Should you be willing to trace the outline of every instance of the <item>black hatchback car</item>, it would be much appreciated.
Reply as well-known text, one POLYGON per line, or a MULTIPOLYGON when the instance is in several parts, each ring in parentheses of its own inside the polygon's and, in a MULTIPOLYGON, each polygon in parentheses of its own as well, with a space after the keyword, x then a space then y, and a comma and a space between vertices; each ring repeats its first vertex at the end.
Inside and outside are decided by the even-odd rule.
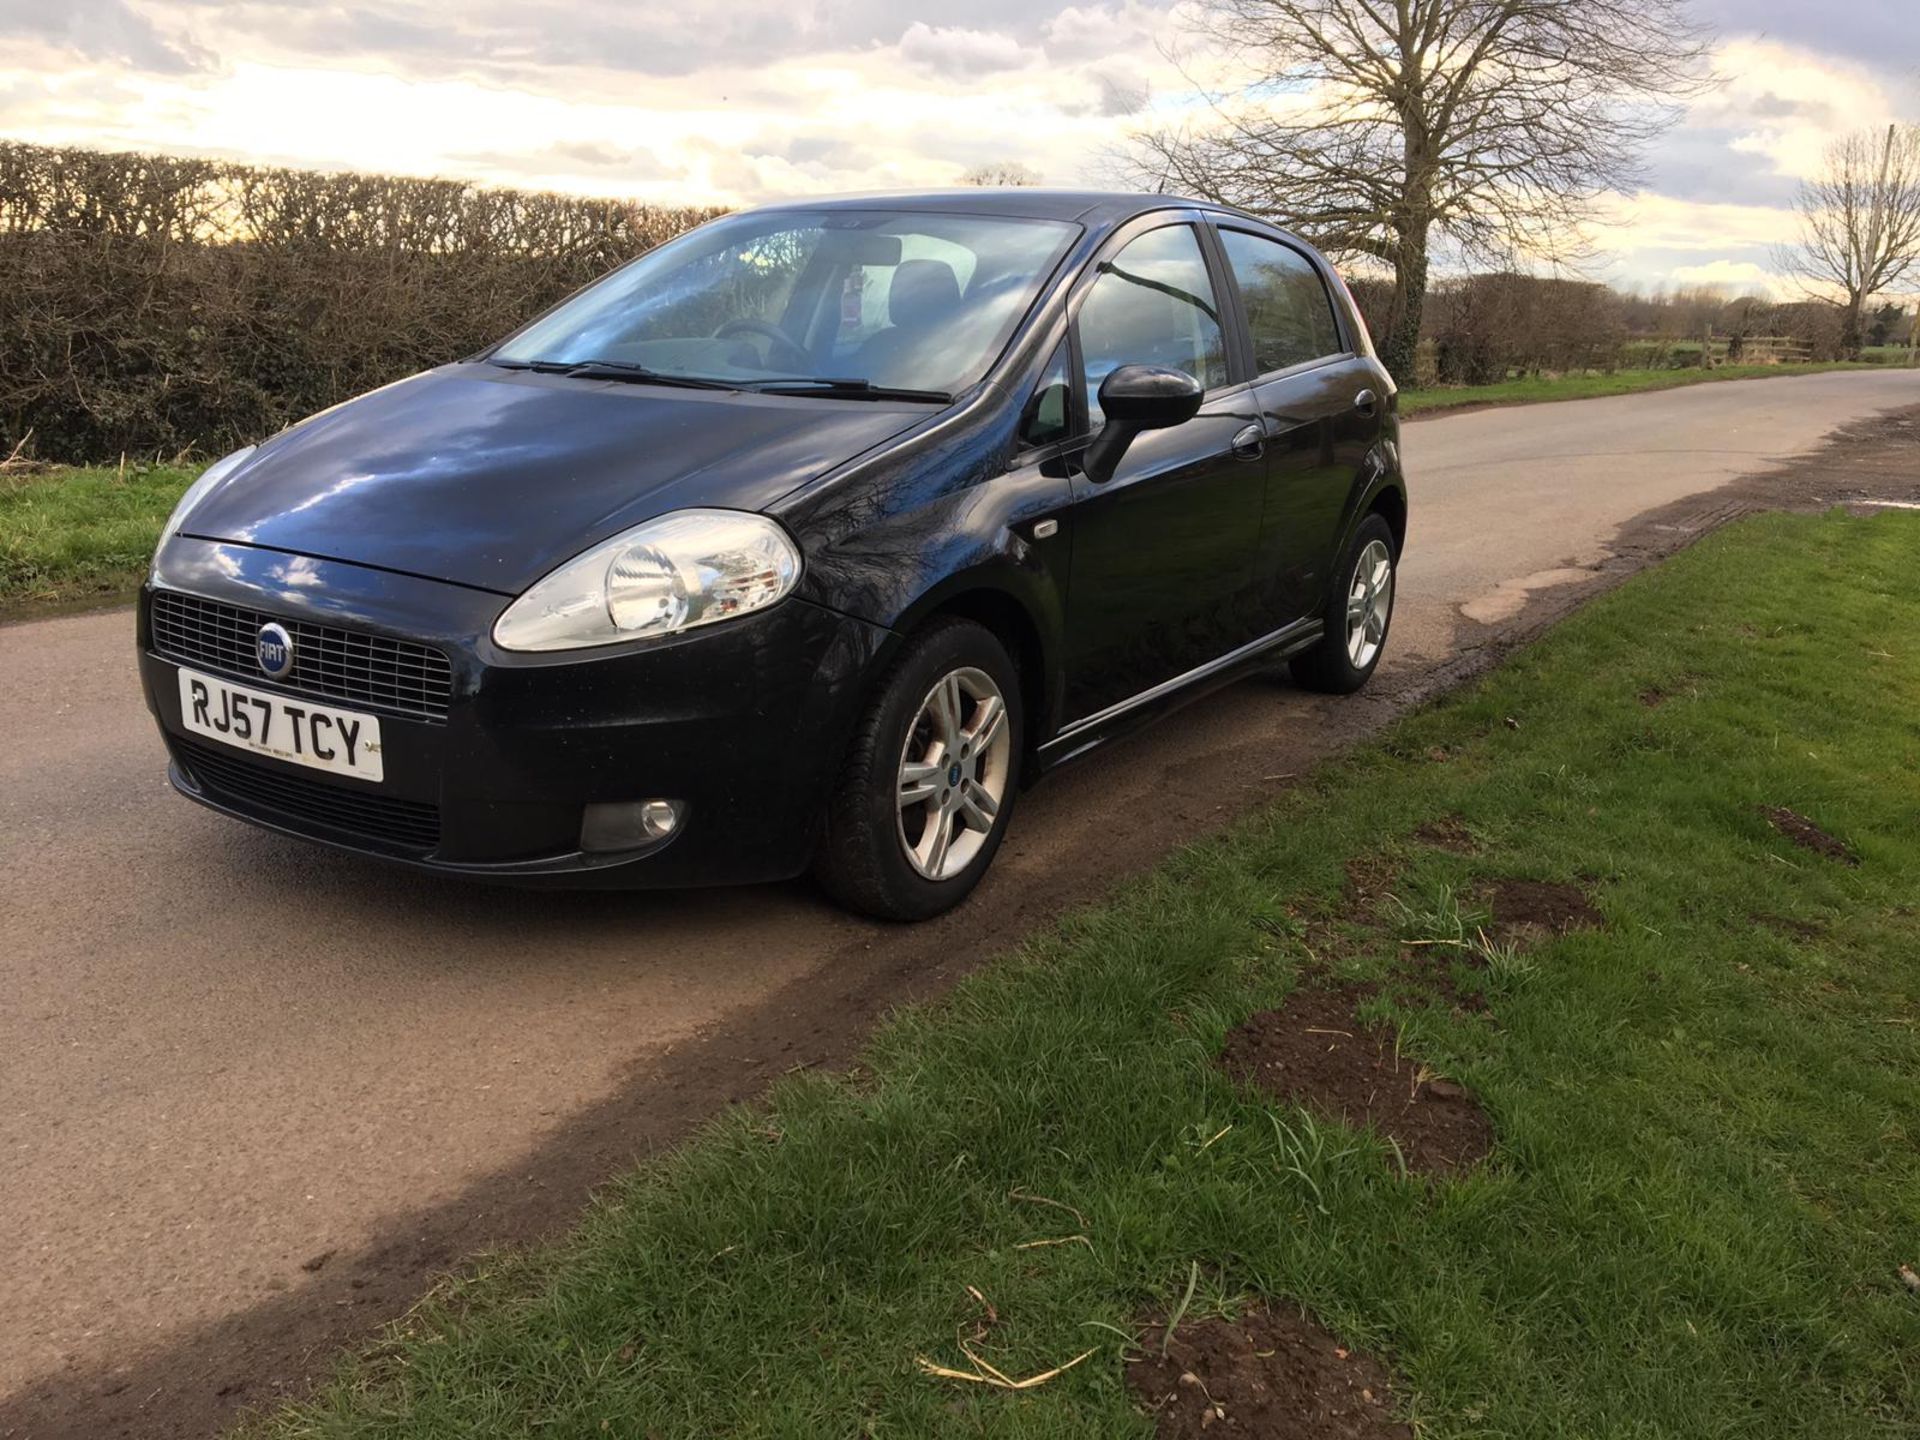
POLYGON ((479 356, 413 377, 327 411, 209 468, 168 522, 139 611, 140 668, 181 792, 263 827, 451 874, 512 881, 680 886, 816 875, 841 901, 882 917, 925 918, 964 898, 994 857, 1022 784, 1217 683, 1284 658, 1305 685, 1345 693, 1367 681, 1386 641, 1407 514, 1392 387, 1342 282, 1311 247, 1245 214, 1177 198, 1015 190, 855 198, 732 214, 636 259, 479 356))

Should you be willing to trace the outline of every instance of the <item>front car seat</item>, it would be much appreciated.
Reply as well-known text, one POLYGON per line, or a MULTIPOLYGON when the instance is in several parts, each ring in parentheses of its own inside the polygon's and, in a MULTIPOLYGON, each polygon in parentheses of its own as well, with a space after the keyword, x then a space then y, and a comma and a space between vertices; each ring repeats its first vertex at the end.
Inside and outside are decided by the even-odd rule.
POLYGON ((939 344, 944 323, 959 309, 962 295, 956 272, 946 261, 935 259, 908 259, 895 266, 888 293, 888 327, 875 333, 860 346, 856 356, 860 375, 876 384, 926 388, 940 377, 945 367, 935 363, 921 363, 928 347, 939 344))

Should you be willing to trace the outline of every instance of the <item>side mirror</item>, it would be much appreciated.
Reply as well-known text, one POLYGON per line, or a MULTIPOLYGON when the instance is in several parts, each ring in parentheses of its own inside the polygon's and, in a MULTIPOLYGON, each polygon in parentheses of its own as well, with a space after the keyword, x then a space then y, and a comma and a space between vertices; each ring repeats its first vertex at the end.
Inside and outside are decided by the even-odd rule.
POLYGON ((1203 403, 1204 389, 1198 380, 1183 371, 1159 366, 1124 365, 1109 373, 1097 392, 1105 423, 1086 451, 1084 463, 1088 478, 1098 484, 1111 479, 1133 439, 1143 431, 1176 427, 1195 417, 1203 403))

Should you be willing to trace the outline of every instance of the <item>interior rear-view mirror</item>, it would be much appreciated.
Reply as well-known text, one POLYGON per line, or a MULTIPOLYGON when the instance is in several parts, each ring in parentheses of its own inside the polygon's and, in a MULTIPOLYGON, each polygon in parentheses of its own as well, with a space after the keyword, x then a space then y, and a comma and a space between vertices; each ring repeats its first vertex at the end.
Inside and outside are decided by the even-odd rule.
POLYGON ((831 248, 839 260, 848 265, 875 268, 890 268, 901 263, 903 248, 900 236, 856 231, 835 231, 823 238, 822 248, 831 248))

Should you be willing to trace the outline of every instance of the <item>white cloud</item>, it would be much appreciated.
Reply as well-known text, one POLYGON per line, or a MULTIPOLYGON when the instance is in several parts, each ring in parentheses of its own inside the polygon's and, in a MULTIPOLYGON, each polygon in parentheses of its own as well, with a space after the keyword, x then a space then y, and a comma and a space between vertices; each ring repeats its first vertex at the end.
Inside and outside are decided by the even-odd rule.
POLYGON ((1764 157, 1778 173, 1798 179, 1816 172, 1827 144, 1848 131, 1880 127, 1900 117, 1894 98, 1867 66, 1756 38, 1740 38, 1721 47, 1715 65, 1726 78, 1723 86, 1691 106, 1686 120, 1689 126, 1727 127, 1742 132, 1732 145, 1734 152, 1764 157))
POLYGON ((187 37, 155 25, 148 17, 121 0, 0 0, 0 35, 50 44, 72 56, 123 64, 131 68, 166 73, 180 73, 208 67, 214 56, 187 37))
POLYGON ((917 21, 906 29, 899 43, 900 54, 910 63, 950 79, 965 80, 1023 68, 1039 58, 1013 37, 1003 33, 952 27, 935 27, 917 21))
POLYGON ((1723 253, 1731 248, 1769 245, 1788 240, 1792 222, 1791 212, 1766 206, 1692 202, 1669 196, 1642 193, 1630 199, 1611 200, 1603 208, 1610 223, 1594 233, 1600 243, 1626 235, 1639 247, 1723 253))
POLYGON ((1707 263, 1675 267, 1670 273, 1670 278, 1679 284, 1716 286, 1743 293, 1759 292, 1771 294, 1785 289, 1780 277, 1755 262, 1718 259, 1707 263))
POLYGON ((1162 42, 1180 31, 1192 29, 1192 17, 1187 7, 1177 6, 1172 9, 1125 0, 1118 4, 1092 5, 1069 5, 1047 19, 1041 32, 1050 57, 1061 63, 1073 63, 1115 55, 1151 56, 1162 42))

